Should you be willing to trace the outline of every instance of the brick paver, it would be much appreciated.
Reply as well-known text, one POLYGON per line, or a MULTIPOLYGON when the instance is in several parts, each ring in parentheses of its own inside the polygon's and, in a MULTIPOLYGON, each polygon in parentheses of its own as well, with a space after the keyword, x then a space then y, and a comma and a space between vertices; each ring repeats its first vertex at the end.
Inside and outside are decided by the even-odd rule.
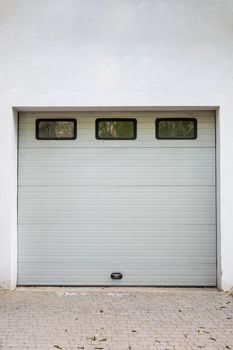
POLYGON ((14 292, 0 290, 0 350, 10 349, 71 350, 77 349, 92 350, 146 350, 150 349, 165 350, 179 350, 202 349, 208 350, 223 349, 233 349, 233 298, 224 292, 220 292, 215 289, 149 288, 19 288, 14 292))

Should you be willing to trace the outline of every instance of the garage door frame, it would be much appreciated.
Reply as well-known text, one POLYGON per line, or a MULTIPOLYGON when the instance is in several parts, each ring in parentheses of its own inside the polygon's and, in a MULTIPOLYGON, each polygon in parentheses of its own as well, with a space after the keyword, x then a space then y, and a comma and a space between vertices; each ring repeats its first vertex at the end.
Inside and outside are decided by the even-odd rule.
MULTIPOLYGON (((96 108, 82 107, 80 108, 43 108, 29 108, 25 109, 17 108, 17 114, 19 119, 19 112, 35 112, 33 111, 40 112, 70 112, 68 111, 77 112, 87 111, 90 112, 96 111, 101 112, 123 112, 127 111, 134 112, 138 111, 142 112, 144 111, 157 112, 161 111, 165 112, 178 111, 188 111, 186 112, 195 111, 215 111, 215 115, 216 149, 216 154, 215 159, 216 167, 215 165, 216 177, 216 233, 216 246, 217 254, 216 252, 217 278, 217 287, 221 288, 221 248, 220 225, 220 204, 219 200, 220 196, 220 172, 219 168, 220 146, 219 116, 219 109, 215 107, 197 108, 178 107, 174 108, 168 107, 161 108, 143 107, 114 107, 96 108)), ((18 137, 19 140, 19 134, 18 137)))

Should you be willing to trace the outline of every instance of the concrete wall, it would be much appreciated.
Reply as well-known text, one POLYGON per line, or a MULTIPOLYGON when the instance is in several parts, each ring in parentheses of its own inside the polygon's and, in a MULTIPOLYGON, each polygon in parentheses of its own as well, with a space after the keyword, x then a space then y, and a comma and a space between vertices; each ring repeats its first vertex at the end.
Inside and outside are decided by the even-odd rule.
POLYGON ((233 159, 232 155, 233 143, 233 108, 232 104, 233 86, 233 0, 84 0, 0 0, 0 123, 1 127, 0 148, 1 156, 0 179, 0 281, 2 286, 14 288, 16 278, 16 183, 17 127, 12 106, 22 110, 31 107, 72 107, 87 106, 161 106, 166 107, 219 106, 218 133, 218 154, 219 228, 219 256, 221 252, 221 285, 225 290, 233 286, 233 159))

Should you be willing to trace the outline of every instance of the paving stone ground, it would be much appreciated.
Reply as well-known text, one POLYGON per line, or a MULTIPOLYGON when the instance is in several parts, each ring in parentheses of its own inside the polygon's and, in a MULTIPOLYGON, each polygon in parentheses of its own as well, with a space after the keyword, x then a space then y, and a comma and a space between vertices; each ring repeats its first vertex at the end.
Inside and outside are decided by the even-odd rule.
POLYGON ((217 289, 147 288, 46 288, 19 288, 13 292, 0 290, 0 350, 15 349, 19 350, 28 349, 53 350, 59 349, 68 350, 80 349, 89 350, 156 350, 180 350, 203 349, 207 350, 224 349, 233 349, 233 298, 226 293, 215 290, 217 289))

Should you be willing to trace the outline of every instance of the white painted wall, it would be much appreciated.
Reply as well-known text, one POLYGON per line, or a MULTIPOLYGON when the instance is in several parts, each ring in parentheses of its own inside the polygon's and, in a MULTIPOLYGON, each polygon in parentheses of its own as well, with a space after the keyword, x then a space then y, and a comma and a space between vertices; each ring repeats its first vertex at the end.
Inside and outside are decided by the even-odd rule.
POLYGON ((233 143, 233 108, 232 104, 233 86, 233 4, 232 0, 82 0, 0 0, 0 123, 1 127, 0 150, 1 154, 0 181, 0 279, 2 287, 15 287, 16 267, 16 144, 16 125, 12 109, 13 105, 23 109, 27 107, 132 106, 181 106, 185 107, 200 106, 220 106, 219 115, 219 183, 221 191, 219 195, 221 247, 222 288, 227 289, 233 286, 233 159, 232 155, 233 143))

